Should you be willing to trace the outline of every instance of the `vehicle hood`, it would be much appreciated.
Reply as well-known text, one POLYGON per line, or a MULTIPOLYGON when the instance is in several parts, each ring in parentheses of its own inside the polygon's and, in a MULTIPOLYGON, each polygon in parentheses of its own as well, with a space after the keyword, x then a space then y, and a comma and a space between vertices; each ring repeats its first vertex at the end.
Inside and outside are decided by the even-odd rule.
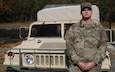
POLYGON ((22 41, 22 43, 21 44, 11 49, 14 50, 16 52, 20 52, 17 50, 21 49, 22 50, 27 50, 25 51, 33 49, 46 50, 55 50, 59 49, 57 50, 62 49, 66 49, 66 47, 65 40, 62 38, 37 38, 32 40, 28 40, 22 41))

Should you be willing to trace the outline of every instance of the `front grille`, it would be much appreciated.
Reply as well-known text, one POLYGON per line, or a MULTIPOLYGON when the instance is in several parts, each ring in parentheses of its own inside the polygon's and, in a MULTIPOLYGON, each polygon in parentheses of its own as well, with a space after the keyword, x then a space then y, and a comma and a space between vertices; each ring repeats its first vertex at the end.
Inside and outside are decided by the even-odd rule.
POLYGON ((65 55, 63 54, 37 54, 36 57, 35 61, 36 63, 37 68, 38 67, 42 67, 55 68, 65 68, 65 55))

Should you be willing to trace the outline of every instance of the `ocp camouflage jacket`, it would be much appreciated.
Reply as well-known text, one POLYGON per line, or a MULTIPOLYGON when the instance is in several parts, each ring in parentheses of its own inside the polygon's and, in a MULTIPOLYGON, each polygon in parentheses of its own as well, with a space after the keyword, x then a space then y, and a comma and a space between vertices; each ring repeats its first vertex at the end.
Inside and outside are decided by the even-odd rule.
POLYGON ((72 64, 78 64, 76 63, 80 61, 83 62, 90 62, 92 61, 96 63, 97 64, 101 63, 104 59, 106 56, 106 50, 107 46, 106 41, 107 43, 107 38, 104 28, 98 21, 94 20, 92 20, 91 24, 83 24, 80 22, 73 24, 68 30, 65 35, 65 39, 66 43, 68 56, 70 56, 70 60, 74 63, 72 64))

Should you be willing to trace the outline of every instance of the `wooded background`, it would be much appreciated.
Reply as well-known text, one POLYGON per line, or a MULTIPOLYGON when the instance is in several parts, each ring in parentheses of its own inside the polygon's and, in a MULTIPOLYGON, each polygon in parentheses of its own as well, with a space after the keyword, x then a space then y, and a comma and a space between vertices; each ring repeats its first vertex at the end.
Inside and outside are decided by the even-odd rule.
POLYGON ((115 22, 115 0, 0 0, 0 23, 6 22, 4 23, 11 22, 21 22, 32 21, 36 21, 37 11, 41 10, 45 5, 50 4, 80 4, 84 2, 91 2, 93 4, 97 5, 99 7, 100 11, 100 17, 101 21, 110 21, 115 22))

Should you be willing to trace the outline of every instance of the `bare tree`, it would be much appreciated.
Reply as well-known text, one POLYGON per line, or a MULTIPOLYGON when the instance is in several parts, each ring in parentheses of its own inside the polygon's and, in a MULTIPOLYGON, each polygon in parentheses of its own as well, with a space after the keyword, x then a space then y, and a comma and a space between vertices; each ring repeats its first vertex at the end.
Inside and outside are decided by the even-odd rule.
POLYGON ((3 11, 11 11, 11 10, 8 6, 6 2, 6 0, 0 0, 0 12, 3 11))

